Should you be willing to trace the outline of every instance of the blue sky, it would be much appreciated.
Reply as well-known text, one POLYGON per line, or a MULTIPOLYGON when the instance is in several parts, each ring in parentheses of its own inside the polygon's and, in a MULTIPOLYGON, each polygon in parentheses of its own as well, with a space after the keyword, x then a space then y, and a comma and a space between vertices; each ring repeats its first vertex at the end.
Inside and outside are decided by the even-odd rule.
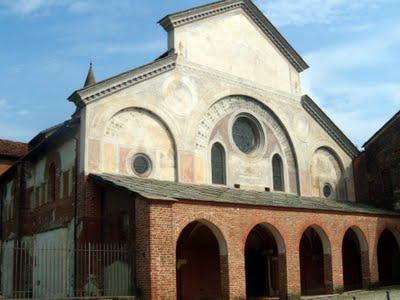
MULTIPOLYGON (((168 13, 206 3, 200 0, 4 0, 0 1, 0 138, 27 141, 42 129, 69 118, 75 108, 66 99, 74 90, 80 88, 84 81, 89 62, 93 61, 97 79, 103 79, 151 61, 166 50, 166 34, 156 22, 168 13)), ((303 92, 312 96, 327 113, 352 140, 359 147, 396 112, 400 109, 400 1, 393 0, 255 0, 255 2, 308 63, 311 68, 302 74, 303 92)))

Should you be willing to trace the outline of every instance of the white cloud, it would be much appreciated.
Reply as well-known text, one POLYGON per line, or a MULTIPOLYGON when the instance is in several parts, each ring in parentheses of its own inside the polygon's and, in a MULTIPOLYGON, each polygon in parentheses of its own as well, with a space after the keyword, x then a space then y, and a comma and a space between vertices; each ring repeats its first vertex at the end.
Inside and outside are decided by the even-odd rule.
POLYGON ((0 8, 6 9, 8 11, 16 14, 25 15, 30 14, 36 12, 41 9, 46 8, 57 5, 60 5, 64 3, 69 0, 2 0, 4 1, 0 3, 0 8))
POLYGON ((74 13, 84 13, 88 12, 92 9, 92 5, 89 2, 85 1, 79 1, 72 3, 69 7, 69 11, 70 11, 74 13))
POLYGON ((400 48, 400 31, 392 24, 378 34, 370 34, 365 38, 313 51, 304 56, 311 67, 303 75, 303 91, 313 97, 346 134, 360 146, 400 108, 400 82, 398 78, 385 77, 385 71, 391 69, 390 66, 399 64, 400 60, 397 54, 400 48))
POLYGON ((72 51, 80 55, 93 56, 98 57, 110 55, 122 55, 145 54, 162 54, 166 50, 167 46, 165 40, 155 40, 139 43, 115 43, 93 44, 89 44, 79 45, 72 48, 72 51))
POLYGON ((25 116, 31 113, 29 112, 31 111, 24 109, 20 110, 19 111, 18 109, 17 114, 21 116, 25 116))
POLYGON ((341 20, 351 18, 354 12, 359 12, 363 10, 374 9, 378 8, 385 4, 385 3, 395 1, 393 0, 350 0, 352 1, 344 0, 259 0, 256 1, 259 6, 274 23, 280 26, 291 25, 316 24, 329 24, 341 20))
POLYGON ((0 109, 4 109, 8 107, 8 101, 5 99, 0 99, 0 109))

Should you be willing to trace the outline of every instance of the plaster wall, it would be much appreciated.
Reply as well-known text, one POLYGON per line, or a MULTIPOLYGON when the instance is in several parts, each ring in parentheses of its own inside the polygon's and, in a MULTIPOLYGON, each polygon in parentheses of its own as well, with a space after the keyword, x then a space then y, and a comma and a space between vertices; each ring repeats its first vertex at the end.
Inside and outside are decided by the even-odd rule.
POLYGON ((179 55, 194 63, 213 68, 219 71, 225 72, 262 85, 266 85, 288 93, 301 94, 299 74, 279 51, 276 47, 243 11, 242 9, 237 9, 231 12, 212 17, 193 23, 176 28, 169 36, 170 41, 168 45, 172 45, 179 55))
MULTIPOLYGON (((177 47, 178 56, 175 69, 92 102, 84 108, 85 125, 84 138, 86 150, 85 165, 85 174, 107 172, 132 175, 131 158, 136 153, 146 153, 153 161, 153 170, 148 177, 200 184, 211 184, 210 148, 214 141, 221 141, 227 152, 227 169, 228 187, 239 183, 243 188, 263 189, 272 185, 271 159, 274 153, 280 153, 284 159, 286 192, 297 193, 307 196, 318 196, 322 193, 313 192, 314 181, 326 175, 322 169, 313 168, 313 160, 322 146, 337 160, 332 165, 343 165, 342 172, 328 179, 346 179, 347 199, 354 201, 354 192, 351 159, 317 122, 301 106, 300 87, 296 88, 289 64, 281 54, 240 10, 222 16, 214 17, 177 28, 170 38, 177 47), (264 152, 256 159, 238 152, 230 137, 231 133, 232 118, 243 112, 250 113, 263 125, 266 140, 264 152), (240 43, 254 47, 262 57, 263 62, 258 62, 255 55, 249 47, 243 47, 240 43), (240 99, 238 106, 230 105, 232 97, 240 99), (179 48, 180 40, 184 41, 184 47, 179 48)), ((331 156, 327 154, 325 160, 330 161, 331 156)))

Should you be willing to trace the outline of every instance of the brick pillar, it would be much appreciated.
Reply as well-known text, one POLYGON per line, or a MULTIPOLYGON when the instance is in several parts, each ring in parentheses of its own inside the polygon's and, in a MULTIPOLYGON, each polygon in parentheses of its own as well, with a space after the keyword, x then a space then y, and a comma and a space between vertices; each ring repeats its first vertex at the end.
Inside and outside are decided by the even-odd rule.
POLYGON ((278 255, 279 273, 279 293, 280 299, 286 299, 287 295, 287 271, 286 258, 286 254, 284 253, 282 253, 278 255))
POLYGON ((326 292, 330 294, 333 293, 339 293, 343 292, 343 287, 344 283, 343 278, 342 253, 341 244, 339 242, 340 246, 335 248, 333 244, 332 250, 332 254, 324 254, 324 260, 325 280, 325 284, 326 292))
POLYGON ((291 247, 291 245, 287 244, 286 262, 287 268, 286 266, 287 282, 287 291, 288 299, 297 299, 300 297, 301 293, 300 266, 299 250, 297 245, 291 247))
POLYGON ((226 255, 221 255, 220 258, 220 263, 221 283, 221 291, 223 299, 229 299, 229 271, 228 256, 226 255))
POLYGON ((136 203, 136 263, 137 283, 141 299, 176 299, 177 295, 176 288, 176 260, 175 262, 176 251, 173 239, 172 211, 171 204, 160 202, 151 202, 152 200, 137 198, 136 203))
POLYGON ((368 289, 370 286, 370 273, 369 262, 368 251, 361 251, 361 260, 362 278, 362 285, 364 289, 368 289))
POLYGON ((376 249, 376 244, 374 243, 370 243, 370 247, 371 251, 369 251, 370 269, 370 285, 371 287, 375 287, 379 286, 379 276, 378 263, 377 252, 372 249, 376 249))
POLYGON ((246 299, 246 287, 245 268, 245 264, 244 249, 238 246, 243 243, 239 238, 239 236, 231 236, 229 240, 227 237, 228 251, 229 273, 229 299, 233 299, 238 300, 246 299))

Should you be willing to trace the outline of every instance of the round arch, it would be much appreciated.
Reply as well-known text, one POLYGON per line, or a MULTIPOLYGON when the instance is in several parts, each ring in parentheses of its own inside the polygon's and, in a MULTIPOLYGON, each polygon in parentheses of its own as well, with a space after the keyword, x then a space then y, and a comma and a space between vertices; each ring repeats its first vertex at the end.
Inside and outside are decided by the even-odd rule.
POLYGON ((229 293, 228 275, 227 244, 225 239, 220 229, 212 223, 203 219, 199 219, 186 224, 180 232, 176 242, 176 282, 178 299, 194 299, 195 297, 214 298, 212 299, 226 298, 229 293))
POLYGON ((342 243, 342 264, 343 278, 344 290, 351 290, 363 288, 368 288, 369 284, 369 249, 367 240, 362 230, 357 226, 354 225, 347 228, 343 234, 342 243))
POLYGON ((345 171, 344 165, 341 158, 340 157, 334 149, 328 146, 326 146, 324 145, 317 148, 314 152, 314 153, 318 151, 319 150, 323 150, 329 153, 334 157, 337 162, 342 173, 345 171))
POLYGON ((382 230, 378 236, 378 240, 376 245, 376 249, 378 266, 379 278, 379 282, 381 286, 394 285, 400 284, 400 233, 396 229, 391 227, 387 227, 382 230))
POLYGON ((327 255, 331 255, 331 243, 328 236, 325 231, 322 227, 316 224, 314 224, 309 226, 308 226, 304 232, 303 233, 310 229, 310 228, 314 230, 318 233, 319 237, 321 240, 323 248, 323 253, 327 255))
POLYGON ((324 197, 339 200, 337 199, 347 200, 348 196, 347 189, 347 184, 345 178, 345 170, 343 162, 337 153, 331 148, 327 146, 319 146, 313 153, 310 164, 311 186, 312 195, 318 197, 324 197), (326 187, 328 187, 328 193, 324 192, 326 187))
POLYGON ((331 245, 328 237, 325 231, 318 225, 314 224, 314 225, 309 226, 303 231, 299 245, 301 289, 303 295, 309 295, 328 294, 333 292, 332 277, 332 264, 331 245))
MULTIPOLYGON (((169 159, 163 163, 169 166, 171 178, 173 174, 174 180, 178 180, 179 176, 178 156, 176 136, 177 132, 172 130, 172 127, 157 113, 149 109, 137 106, 129 106, 104 114, 101 119, 105 122, 101 129, 100 136, 112 139, 118 139, 122 135, 124 144, 129 144, 139 152, 144 152, 149 149, 159 147, 159 151, 165 151, 162 157, 169 159), (138 118, 143 122, 149 122, 151 130, 146 132, 147 134, 151 136, 150 132, 154 132, 153 139, 149 138, 147 142, 151 142, 152 147, 148 146, 140 146, 138 150, 137 147, 133 147, 132 141, 128 139, 129 135, 124 131, 129 131, 129 122, 137 122, 138 118), (159 139, 157 140, 155 132, 158 132, 159 139), (163 141, 162 147, 158 145, 163 141)), ((158 156, 153 153, 153 155, 149 155, 153 160, 158 156)), ((143 126, 142 131, 147 128, 143 126)), ((130 153, 131 156, 136 153, 130 153)), ((163 180, 167 178, 159 178, 163 180)), ((136 128, 138 126, 132 126, 136 128)))
POLYGON ((293 176, 296 181, 292 189, 293 193, 300 194, 300 188, 299 173, 298 164, 298 160, 294 145, 286 127, 282 121, 273 110, 264 103, 258 100, 253 96, 249 96, 242 94, 229 94, 211 103, 205 111, 203 115, 197 122, 197 130, 195 139, 196 143, 196 151, 201 152, 207 149, 209 144, 212 130, 217 123, 228 114, 239 110, 243 110, 247 112, 255 110, 260 111, 259 115, 266 115, 268 120, 272 121, 274 130, 280 131, 277 135, 281 140, 279 140, 280 143, 284 143, 290 154, 284 153, 284 157, 286 160, 290 160, 291 167, 295 170, 293 176))
POLYGON ((212 232, 215 236, 217 240, 219 248, 219 251, 220 255, 228 255, 228 249, 226 240, 221 230, 212 222, 206 219, 200 218, 186 223, 181 229, 178 235, 178 239, 182 234, 185 229, 186 228, 191 224, 196 222, 203 225, 208 227, 212 232))
POLYGON ((275 227, 269 223, 263 222, 255 225, 247 232, 244 247, 245 266, 246 286, 246 294, 248 298, 267 297, 275 297, 286 298, 287 294, 287 277, 286 254, 286 247, 283 237, 275 227))
POLYGON ((356 235, 360 244, 360 250, 363 252, 368 252, 369 250, 368 242, 364 233, 359 226, 353 225, 351 226, 349 226, 344 232, 343 237, 344 239, 345 234, 350 230, 352 230, 356 235))

